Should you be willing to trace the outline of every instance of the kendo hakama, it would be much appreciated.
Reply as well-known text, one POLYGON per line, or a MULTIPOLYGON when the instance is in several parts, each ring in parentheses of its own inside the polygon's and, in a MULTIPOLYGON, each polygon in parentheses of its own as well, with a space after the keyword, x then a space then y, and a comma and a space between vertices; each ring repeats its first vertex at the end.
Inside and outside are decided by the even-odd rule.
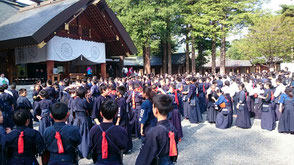
POLYGON ((173 109, 171 113, 170 121, 176 129, 178 134, 178 137, 181 138, 183 137, 183 132, 181 122, 181 115, 179 111, 179 110, 182 106, 183 104, 180 97, 178 93, 177 92, 178 98, 177 96, 178 104, 175 98, 175 94, 170 94, 171 98, 172 96, 173 102, 173 109))
POLYGON ((262 106, 261 123, 261 128, 264 129, 271 131, 275 129, 276 127, 275 111, 273 109, 271 105, 272 104, 263 104, 262 106))
POLYGON ((271 131, 275 129, 276 127, 275 112, 273 108, 272 109, 271 100, 271 94, 270 90, 265 90, 265 97, 266 97, 263 101, 262 109, 261 120, 261 128, 264 129, 271 131))
MULTIPOLYGON (((188 100, 187 93, 185 96, 184 94, 182 99, 183 103, 183 108, 184 114, 184 118, 188 119, 189 117, 189 110, 190 106, 188 100)), ((189 90, 189 85, 184 85, 184 90, 185 92, 189 90)))
POLYGON ((237 115, 236 122, 236 126, 242 128, 246 129, 251 128, 251 123, 249 111, 248 112, 246 101, 246 95, 244 91, 240 91, 238 100, 239 104, 239 109, 237 109, 237 115))
POLYGON ((231 106, 229 102, 222 96, 220 96, 220 97, 216 103, 218 105, 222 104, 220 103, 225 103, 225 108, 220 108, 220 112, 218 112, 216 120, 216 127, 222 129, 226 129, 231 127, 232 126, 233 118, 233 114, 231 106))
POLYGON ((131 111, 129 113, 129 121, 130 127, 132 131, 132 133, 134 133, 137 138, 141 138, 140 129, 141 124, 139 120, 140 118, 141 109, 142 99, 143 99, 140 93, 135 91, 132 91, 127 100, 127 102, 132 104, 131 111), (134 96, 133 97, 133 92, 135 92, 134 96))
POLYGON ((288 98, 290 99, 286 99, 284 106, 284 109, 279 122, 278 127, 278 131, 281 133, 294 133, 294 99, 292 98, 288 98))
POLYGON ((206 85, 205 83, 201 83, 199 86, 199 97, 198 95, 199 102, 200 112, 202 113, 206 111, 206 85))
POLYGON ((133 147, 131 132, 131 130, 130 128, 128 114, 126 110, 127 110, 127 106, 126 99, 123 97, 119 98, 118 99, 117 97, 116 102, 118 106, 118 117, 120 117, 120 121, 119 125, 125 129, 127 133, 128 137, 128 139, 127 148, 125 152, 126 152, 132 149, 133 147))
POLYGON ((90 123, 87 111, 90 109, 90 105, 89 104, 84 97, 84 99, 78 97, 73 101, 72 106, 73 104, 73 111, 75 115, 75 118, 73 122, 73 126, 77 126, 79 129, 82 139, 81 144, 78 146, 79 150, 80 151, 83 158, 87 158, 89 151, 89 147, 90 139, 89 132, 91 123, 90 123))
POLYGON ((261 119, 262 107, 262 99, 261 99, 257 97, 256 99, 255 97, 254 104, 254 114, 255 114, 254 118, 257 119, 261 119))
POLYGON ((208 99, 207 114, 207 121, 210 123, 215 123, 216 121, 217 116, 218 112, 218 107, 215 103, 215 102, 212 98, 213 96, 216 100, 218 98, 217 94, 214 92, 212 92, 212 93, 208 95, 208 99))
POLYGON ((73 108, 73 102, 75 98, 73 97, 71 97, 68 102, 68 106, 69 112, 70 113, 68 118, 67 121, 68 126, 69 125, 73 125, 74 119, 74 114, 73 110, 74 106, 73 108))
POLYGON ((199 101, 196 95, 196 87, 193 83, 190 87, 189 94, 188 93, 188 98, 190 98, 190 110, 189 119, 190 123, 198 123, 203 121, 202 116, 200 111, 199 102, 199 101))
POLYGON ((48 99, 44 99, 37 103, 37 104, 34 110, 35 114, 38 114, 36 115, 41 116, 41 120, 39 122, 39 131, 43 137, 44 132, 46 128, 52 125, 52 119, 50 117, 50 111, 52 104, 52 100, 48 99))

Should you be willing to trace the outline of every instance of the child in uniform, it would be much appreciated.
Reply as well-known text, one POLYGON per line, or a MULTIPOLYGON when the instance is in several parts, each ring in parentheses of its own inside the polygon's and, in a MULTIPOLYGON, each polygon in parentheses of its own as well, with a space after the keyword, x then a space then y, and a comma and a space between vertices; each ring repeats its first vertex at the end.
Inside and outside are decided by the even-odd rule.
POLYGON ((81 136, 78 128, 74 126, 66 125, 65 122, 66 121, 69 114, 67 105, 63 103, 55 103, 52 107, 52 109, 50 115, 54 120, 54 122, 53 126, 47 128, 44 133, 44 139, 46 144, 47 150, 50 154, 49 159, 49 165, 67 165, 78 164, 76 157, 76 150, 77 146, 81 143, 81 136))
MULTIPOLYGON (((30 110, 34 108, 33 107, 31 103, 27 97, 25 96, 27 96, 27 92, 25 88, 23 88, 19 90, 19 96, 16 102, 16 106, 18 110, 20 109, 24 109, 28 111, 31 114, 31 113, 30 110)), ((31 119, 29 126, 29 128, 33 128, 33 122, 32 120, 33 116, 31 115, 31 119)))
POLYGON ((152 92, 152 88, 150 87, 144 87, 143 90, 143 97, 145 98, 145 102, 144 100, 141 107, 140 121, 141 123, 140 134, 141 132, 142 142, 143 142, 145 138, 145 136, 152 127, 156 126, 157 121, 153 114, 152 107, 152 99, 155 94, 152 92))
POLYGON ((4 117, 3 126, 6 128, 12 128, 14 127, 13 118, 14 104, 15 102, 13 96, 9 94, 4 92, 5 90, 6 89, 2 86, 0 86, 0 102, 3 104, 1 104, 3 119, 4 117))
POLYGON ((39 94, 42 100, 37 103, 35 108, 34 111, 37 116, 38 119, 40 123, 39 124, 39 132, 40 132, 42 136, 44 132, 47 127, 51 126, 52 122, 50 116, 50 111, 52 103, 52 100, 48 99, 48 94, 46 90, 41 90, 39 94))
POLYGON ((116 90, 116 94, 117 96, 116 101, 118 108, 118 112, 117 116, 116 121, 115 120, 116 125, 122 126, 127 131, 128 135, 128 140, 127 151, 126 149, 125 153, 130 152, 133 146, 132 142, 131 129, 129 124, 129 120, 128 115, 126 110, 127 106, 126 100, 124 96, 125 94, 126 88, 123 86, 118 86, 116 90))
POLYGON ((103 119, 100 125, 94 125, 90 131, 90 146, 92 153, 92 158, 95 164, 113 164, 117 165, 122 164, 121 151, 127 150, 127 140, 128 138, 127 131, 123 128, 119 126, 115 126, 113 123, 113 119, 118 111, 118 107, 113 99, 108 99, 102 105, 100 113, 103 119))
POLYGON ((30 124, 31 114, 26 110, 19 110, 14 113, 13 118, 16 125, 16 129, 11 132, 12 133, 7 134, 3 143, 3 150, 5 154, 6 163, 4 163, 8 165, 13 164, 20 164, 31 165, 33 164, 38 165, 38 163, 36 159, 36 154, 40 154, 44 151, 45 147, 45 145, 43 139, 38 131, 34 130, 35 129, 28 128, 29 122, 30 124))
MULTIPOLYGON (((2 111, 0 111, 0 165, 2 165, 4 161, 2 149, 2 146, 3 148, 2 144, 5 139, 6 133, 6 131, 3 126, 3 118, 2 111)), ((7 132, 9 132, 12 130, 8 129, 7 132)))
POLYGON ((107 86, 108 85, 102 84, 101 83, 100 88, 101 95, 96 98, 94 102, 93 109, 91 117, 94 121, 96 124, 100 124, 101 121, 102 123, 102 117, 100 115, 100 108, 105 100, 110 97, 107 95, 109 94, 109 90, 107 86))
POLYGON ((84 87, 79 87, 76 91, 76 97, 73 101, 72 104, 72 108, 71 110, 73 111, 74 117, 73 125, 78 127, 80 131, 81 137, 82 135, 82 141, 80 146, 79 144, 79 149, 81 152, 83 158, 85 158, 88 156, 89 150, 89 132, 90 128, 89 115, 90 106, 89 101, 85 96, 87 91, 86 90, 84 87))
POLYGON ((173 125, 169 121, 167 118, 168 113, 173 110, 172 100, 170 96, 166 95, 156 95, 153 100, 153 113, 155 117, 156 117, 158 121, 157 126, 152 128, 148 133, 136 161, 136 165, 141 165, 142 163, 145 165, 156 164, 172 164, 176 161, 178 153, 177 147, 178 139, 177 132, 173 125))

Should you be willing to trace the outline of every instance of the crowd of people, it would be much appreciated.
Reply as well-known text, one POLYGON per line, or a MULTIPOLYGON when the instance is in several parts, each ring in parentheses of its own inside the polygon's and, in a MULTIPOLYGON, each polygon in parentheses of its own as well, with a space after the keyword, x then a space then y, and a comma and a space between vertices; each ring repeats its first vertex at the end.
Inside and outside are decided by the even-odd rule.
POLYGON ((122 154, 132 153, 132 138, 141 138, 142 145, 135 164, 166 164, 176 162, 178 153, 177 145, 184 137, 181 124, 182 119, 187 120, 191 123, 200 123, 206 121, 221 129, 227 129, 233 126, 233 119, 236 118, 235 126, 248 130, 252 125, 252 118, 261 120, 261 129, 272 131, 278 126, 279 133, 294 133, 294 98, 293 93, 294 77, 290 72, 282 71, 280 72, 269 72, 246 74, 231 74, 225 75, 212 74, 156 75, 132 76, 121 78, 99 79, 95 76, 71 82, 67 78, 59 82, 53 82, 49 80, 45 83, 39 81, 34 85, 33 98, 32 104, 27 97, 27 91, 23 88, 16 92, 16 85, 12 83, 10 87, 6 84, 0 85, 0 121, 1 125, 0 132, 2 152, 1 161, 7 164, 14 164, 18 162, 26 162, 37 164, 36 155, 41 155, 43 163, 56 164, 77 164, 77 158, 91 158, 97 164, 122 164, 122 154), (33 129, 33 121, 39 124, 38 131, 33 129), (205 112, 207 119, 203 118, 205 112))

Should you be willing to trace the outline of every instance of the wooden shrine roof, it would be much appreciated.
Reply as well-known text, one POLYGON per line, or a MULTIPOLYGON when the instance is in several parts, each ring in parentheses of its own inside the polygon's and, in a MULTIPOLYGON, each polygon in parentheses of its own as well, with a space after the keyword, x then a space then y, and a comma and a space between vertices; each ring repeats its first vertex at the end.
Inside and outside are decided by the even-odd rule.
MULTIPOLYGON (((113 56, 131 54, 135 54, 137 50, 133 42, 123 26, 114 13, 108 6, 105 0, 57 0, 53 1, 47 1, 43 2, 39 5, 35 5, 19 8, 16 13, 15 8, 11 9, 10 15, 6 15, 0 16, 0 20, 3 19, 0 23, 0 49, 10 49, 16 47, 22 47, 26 46, 37 45, 53 37, 60 28, 70 21, 76 18, 80 14, 84 12, 95 26, 95 31, 97 31, 102 38, 102 42, 106 42, 106 50, 108 55, 113 56)), ((0 7, 8 4, 6 4, 0 2, 0 7)))

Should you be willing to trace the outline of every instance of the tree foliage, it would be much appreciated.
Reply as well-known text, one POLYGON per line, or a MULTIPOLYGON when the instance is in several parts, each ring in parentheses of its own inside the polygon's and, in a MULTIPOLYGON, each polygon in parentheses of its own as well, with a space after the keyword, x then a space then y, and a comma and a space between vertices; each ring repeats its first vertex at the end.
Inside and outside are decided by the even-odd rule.
MULTIPOLYGON (((192 59, 198 59, 192 61, 192 71, 198 70, 206 61, 202 59, 209 53, 211 53, 213 68, 215 72, 215 60, 217 49, 220 46, 221 71, 224 73, 226 53, 228 46, 226 38, 230 32, 241 29, 246 26, 249 26, 249 34, 243 39, 234 42, 229 50, 228 55, 235 59, 249 59, 252 63, 261 62, 267 62, 272 63, 282 59, 291 60, 289 54, 293 53, 293 26, 294 6, 283 6, 281 14, 277 16, 265 14, 260 9, 263 2, 269 0, 107 0, 110 7, 114 10, 133 40, 139 51, 137 55, 143 55, 146 61, 151 54, 163 56, 163 71, 171 74, 171 55, 180 37, 185 36, 184 41, 192 54, 192 59), (196 51, 198 55, 196 58, 196 51)), ((191 66, 187 60, 186 67, 191 66)), ((186 52, 187 56, 190 52, 186 52)))
POLYGON ((249 33, 242 39, 234 42, 229 52, 231 57, 237 59, 244 59, 251 60, 252 63, 256 63, 261 62, 266 63, 272 65, 279 61, 288 61, 293 60, 294 36, 294 18, 282 15, 267 15, 260 18, 254 21, 254 25, 249 28, 249 33))

